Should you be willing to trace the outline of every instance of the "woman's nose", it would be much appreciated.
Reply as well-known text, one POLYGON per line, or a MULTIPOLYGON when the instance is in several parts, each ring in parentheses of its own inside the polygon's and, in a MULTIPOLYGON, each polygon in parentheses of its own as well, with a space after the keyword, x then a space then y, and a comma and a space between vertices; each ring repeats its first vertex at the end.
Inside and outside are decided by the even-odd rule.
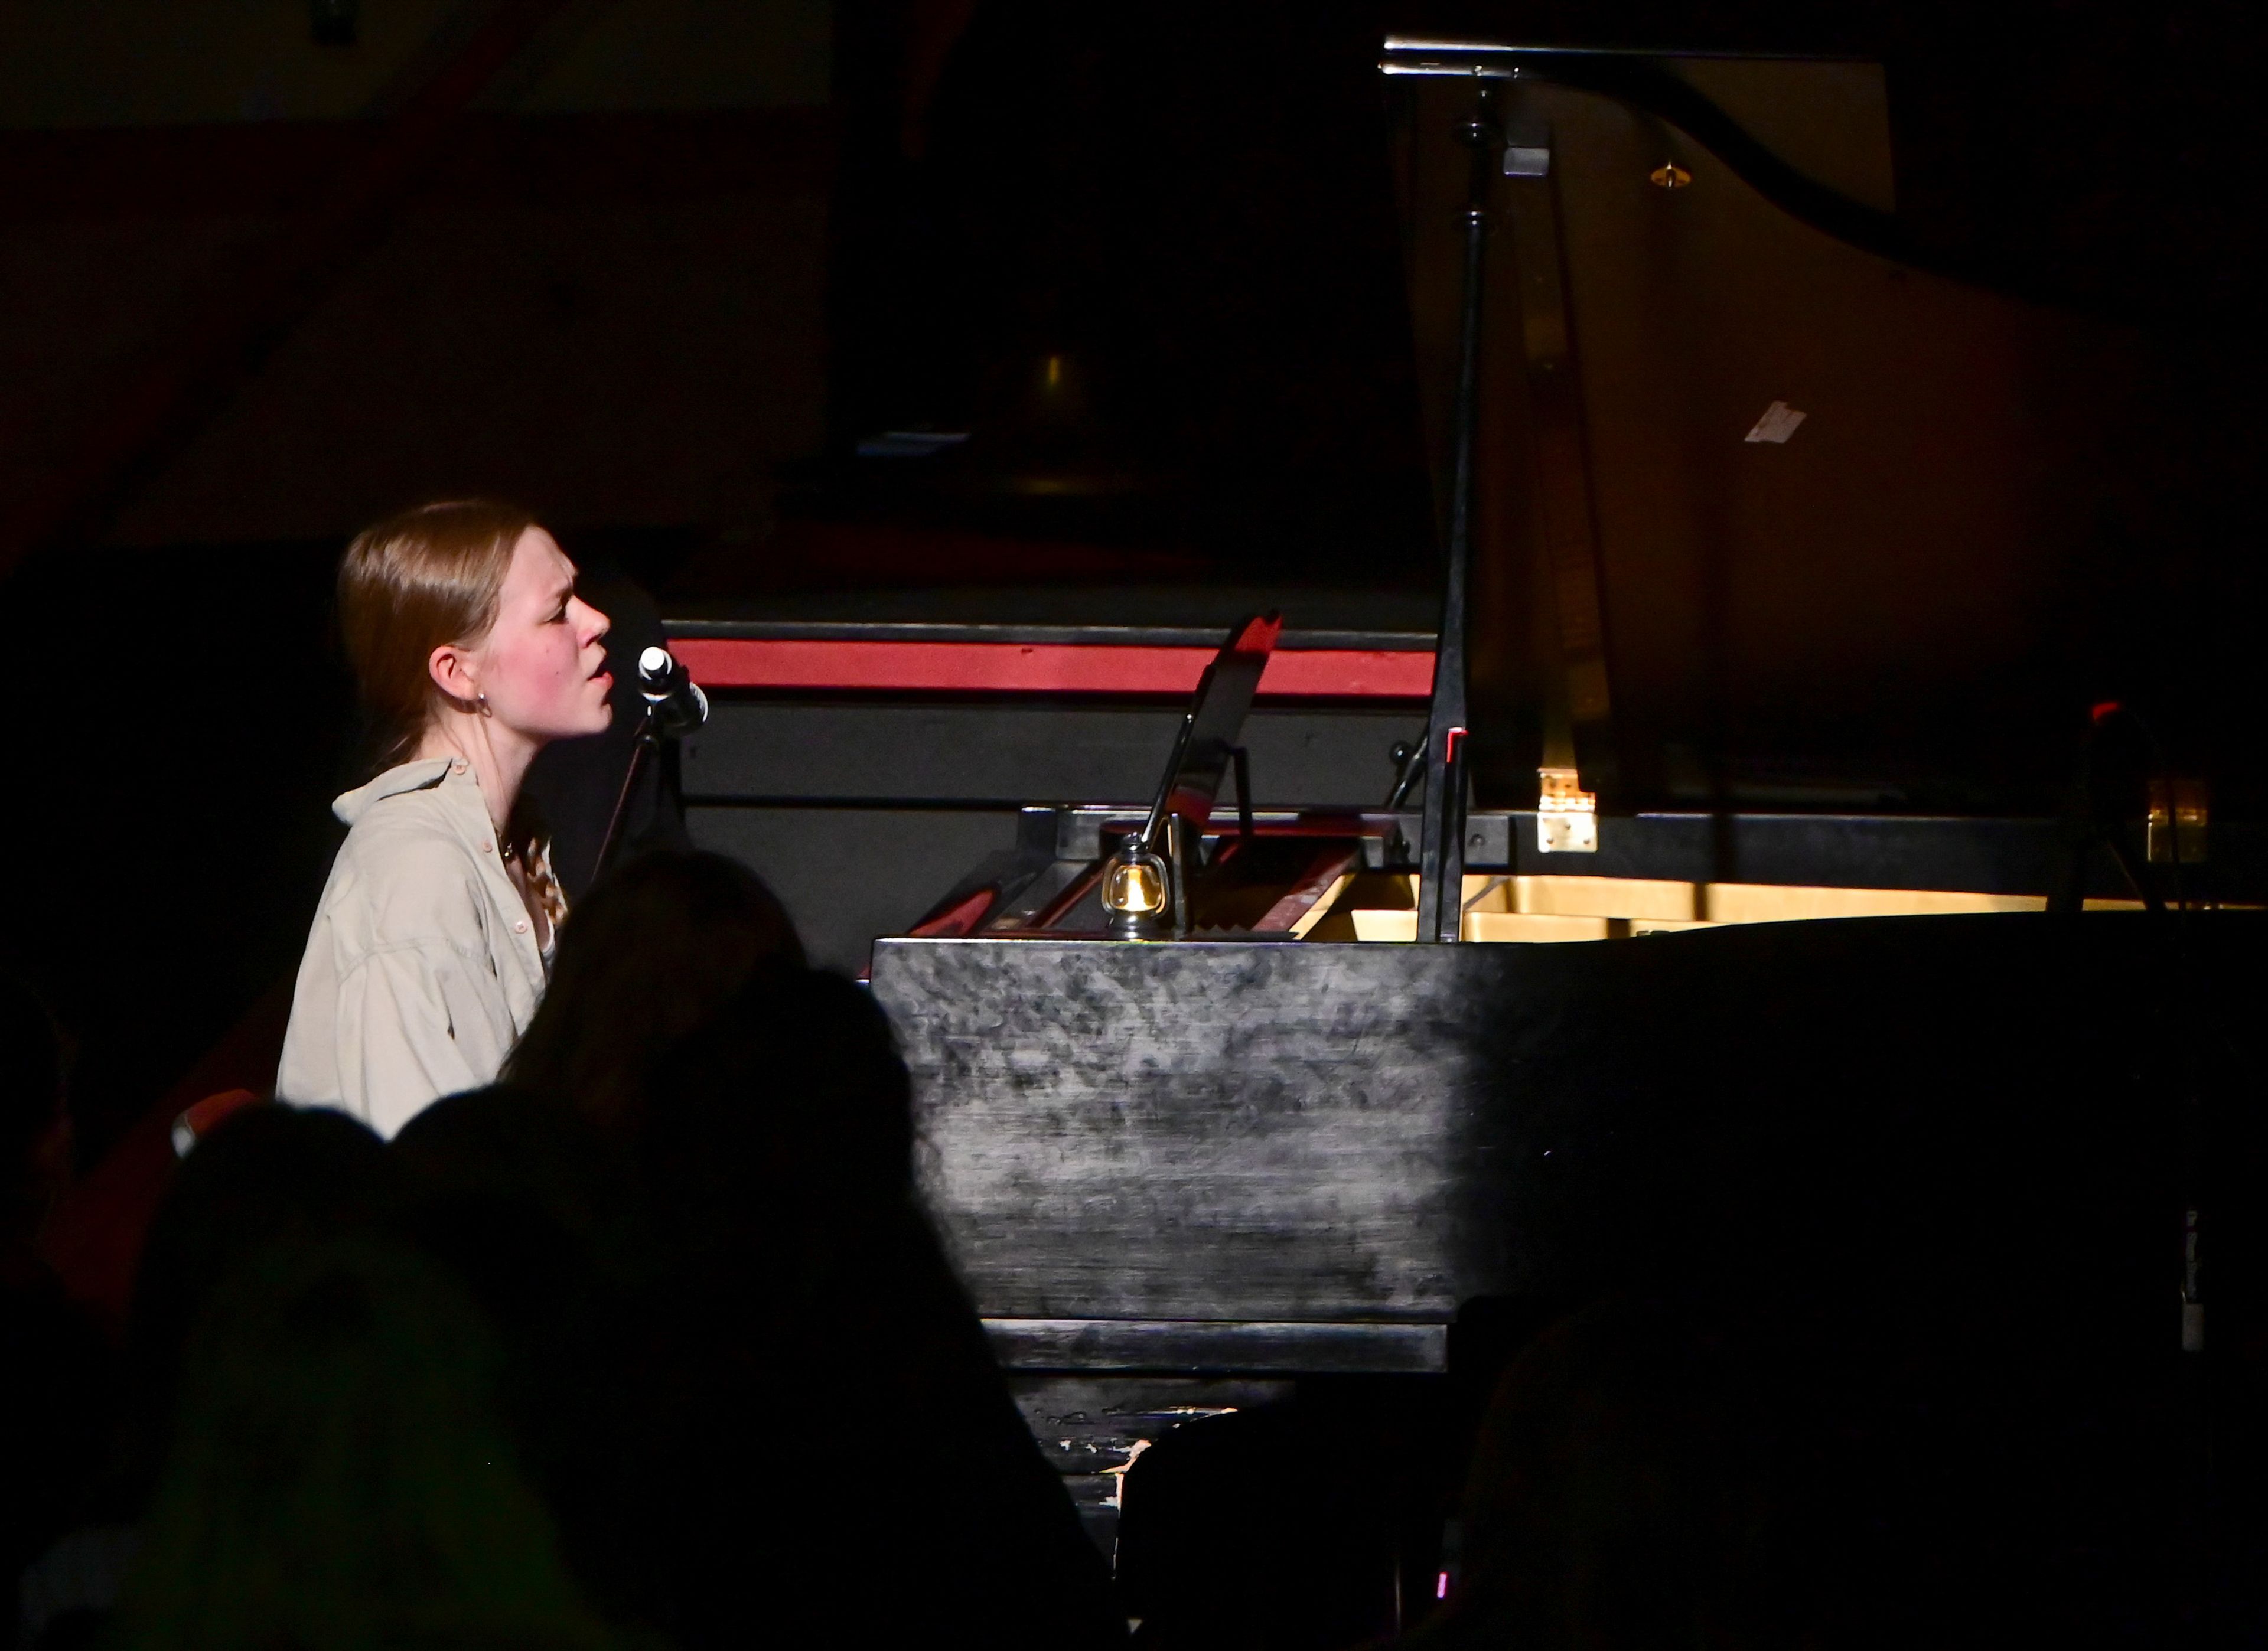
POLYGON ((582 639, 585 644, 602 639, 610 632, 611 622, 608 615, 578 598, 575 602, 583 609, 583 620, 580 629, 582 639))

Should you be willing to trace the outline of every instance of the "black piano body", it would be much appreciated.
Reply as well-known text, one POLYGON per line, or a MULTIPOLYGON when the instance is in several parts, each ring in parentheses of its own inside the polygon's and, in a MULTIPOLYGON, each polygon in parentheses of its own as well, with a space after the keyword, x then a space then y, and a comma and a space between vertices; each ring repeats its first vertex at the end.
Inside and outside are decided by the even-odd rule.
MULTIPOLYGON (((2092 854, 2083 914, 2045 910, 2068 866, 2069 826, 2057 819, 1675 811, 1597 817, 1592 853, 1547 851, 1553 822, 1535 810, 1476 811, 1467 818, 1468 945, 1413 946, 1416 813, 1359 800, 1392 780, 1389 750, 1423 730, 1408 701, 1262 700, 1250 728, 1258 826, 1350 831, 1361 858, 1322 925, 1153 943, 1103 939, 1090 881, 1114 834, 1135 826, 1181 708, 1161 696, 924 698, 740 689, 686 756, 696 838, 747 855, 796 901, 802 856, 832 857, 822 884, 895 899, 897 933, 833 943, 867 966, 915 1076, 927 1197, 1035 1429, 1107 1552, 1129 1463, 1174 1425, 1351 1383, 1418 1408, 1469 1402, 1451 1364, 1461 1335, 1481 1368, 1506 1352, 1498 1323, 1530 1328, 1587 1301, 1708 1270, 1817 1293, 1823 1256, 1844 1258, 1836 1287, 1858 1301, 1884 1296, 1887 1260, 1904 1267, 1901 1299, 2029 1302, 2009 1324, 2092 1324, 2117 1351, 2173 1345, 2178 1311, 2177 1107, 2157 1053, 2170 1038, 2236 1084, 2226 1050, 2260 991, 2258 921, 2234 909, 2183 914, 2198 928, 2175 958, 2110 855, 2092 854), (839 759, 878 776, 946 774, 980 795, 797 795, 812 750, 780 734, 806 715, 854 731, 839 759), (1058 763, 1121 767, 1090 789, 1120 803, 1017 807, 1001 779, 1035 745, 1058 763), (939 728, 1016 734, 997 767, 938 760, 939 728), (729 761, 768 765, 780 793, 702 789, 719 740, 729 761), (1881 1214, 1877 1229, 1838 1225, 1846 1208, 1881 1214), (2168 1025, 2164 987, 2196 1000, 2168 1025), (939 916, 961 933, 909 935, 939 916), (1027 927, 1055 906, 1053 938, 1027 927)), ((2257 904, 2267 886, 2250 833, 2217 824, 2213 862, 2181 869, 2225 905, 2257 904)), ((2126 822, 2130 857, 2149 865, 2148 822, 2126 822)), ((1241 826, 1225 803, 1208 833, 1215 848, 1241 826)), ((846 914, 820 904, 813 927, 823 938, 846 914)), ((902 638, 877 627, 856 635, 886 651, 902 638)))
MULTIPOLYGON (((2198 1054, 2232 1099, 2259 1058, 2262 916, 2218 915, 2175 965, 2134 914, 1874 918, 1744 925, 1590 943, 1431 946, 1253 939, 1151 944, 1088 940, 884 939, 874 950, 873 992, 889 1011, 917 1083, 928 1200, 1042 1440, 1106 1543, 1123 1467, 1143 1443, 1192 1413, 1253 1405, 1319 1378, 1442 1392, 1458 1328, 1506 1318, 1528 1327, 1617 1293, 1736 1287, 1800 1322, 1823 1302, 1874 1317, 1881 1342, 2006 1376, 2052 1360, 2099 1373, 2106 1412, 2179 1363, 2183 1200, 2214 1200, 2222 1335, 2257 1320, 2260 1233, 2249 1192, 2264 1165, 2251 1108, 2222 1111, 2209 1191, 2184 1182, 2183 1062, 2198 1054), (2184 1024, 2230 1047, 2169 1052, 2154 1004, 2168 967, 2197 994, 2184 1024)), ((1957 1411, 1962 1383, 1938 1368, 1931 1399, 1957 1411)))

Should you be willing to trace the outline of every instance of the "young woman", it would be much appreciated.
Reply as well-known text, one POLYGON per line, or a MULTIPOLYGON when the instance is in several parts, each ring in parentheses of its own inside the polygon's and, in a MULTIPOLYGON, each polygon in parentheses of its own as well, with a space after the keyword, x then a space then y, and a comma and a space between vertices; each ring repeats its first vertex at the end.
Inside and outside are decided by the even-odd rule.
POLYGON ((424 505, 365 531, 348 548, 338 576, 342 630, 361 694, 385 741, 377 776, 336 800, 334 811, 350 827, 320 902, 298 981, 276 1085, 279 1099, 348 1111, 387 1137, 435 1098, 490 1083, 536 1008, 564 902, 550 869, 548 844, 519 805, 522 781, 536 752, 552 740, 603 731, 611 715, 602 642, 608 620, 575 595, 575 569, 549 533, 512 506, 476 501, 424 505))

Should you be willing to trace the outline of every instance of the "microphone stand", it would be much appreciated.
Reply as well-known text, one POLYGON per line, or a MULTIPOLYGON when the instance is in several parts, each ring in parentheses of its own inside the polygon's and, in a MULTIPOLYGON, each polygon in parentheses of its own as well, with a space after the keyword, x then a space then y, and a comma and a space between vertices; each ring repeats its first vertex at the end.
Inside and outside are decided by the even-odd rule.
POLYGON ((591 874, 593 884, 603 874, 615 848, 632 792, 647 762, 660 743, 656 705, 649 701, 634 740, 630 757, 591 874))
POLYGON ((654 646, 642 653, 637 669, 645 713, 633 738, 632 752, 591 874, 593 883, 604 873, 617 847, 631 795, 646 766, 665 738, 674 738, 705 723, 710 708, 704 694, 666 649, 654 646))

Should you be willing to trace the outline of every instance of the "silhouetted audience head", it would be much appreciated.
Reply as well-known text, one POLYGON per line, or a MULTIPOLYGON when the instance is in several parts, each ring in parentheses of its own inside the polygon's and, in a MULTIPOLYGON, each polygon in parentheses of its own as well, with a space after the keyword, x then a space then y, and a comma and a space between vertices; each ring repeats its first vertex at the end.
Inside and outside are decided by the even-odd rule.
POLYGON ((755 975, 801 968, 802 945, 779 902, 751 870, 718 855, 669 851, 644 855, 615 870, 579 903, 562 929, 551 980, 536 1015, 505 1066, 504 1078, 513 1086, 565 1103, 601 1125, 620 1124, 633 1097, 646 1089, 652 1065, 670 1046, 712 1018, 721 1004, 755 975))
MULTIPOLYGON (((512 1408, 577 1577, 613 1620, 647 1625, 688 1651, 718 1651, 766 1639, 850 1647, 978 1643, 1037 1650, 1123 1642, 1103 1566, 1012 1400, 976 1317, 919 1206, 910 1082, 883 1014, 858 986, 751 951, 721 976, 696 956, 669 958, 664 993, 637 977, 653 937, 606 930, 633 920, 654 887, 615 884, 625 904, 585 903, 562 943, 620 945, 615 991, 585 973, 583 1014, 647 1022, 596 1030, 613 1062, 602 1106, 562 1106, 528 1085, 534 1061, 515 1066, 513 1084, 444 1100, 406 1128, 392 1148, 417 1185, 416 1229, 453 1261, 512 1348, 512 1408), (907 1436, 946 1484, 954 1511, 907 1536, 904 1509, 873 1488, 898 1472, 907 1436)), ((679 912, 714 863, 681 858, 652 873, 679 912)))
POLYGON ((129 1424, 116 1493, 129 1506, 139 1500, 163 1455, 182 1352, 202 1311, 231 1274, 269 1250, 305 1247, 368 1226, 387 1209, 393 1168, 378 1137, 361 1123, 334 1112, 264 1105, 246 1109, 202 1139, 176 1172, 144 1246, 129 1326, 129 1424))
POLYGON ((190 1344, 172 1446, 110 1644, 170 1651, 415 1647, 599 1647, 610 1633, 585 1608, 558 1556, 549 1516, 524 1479, 497 1400, 499 1354, 484 1320, 442 1269, 403 1247, 366 1236, 269 1249, 221 1288, 190 1344))
POLYGON ((1784 1556, 1755 1375, 1737 1342, 1695 1332, 1678 1314, 1653 1302, 1614 1298, 1555 1324, 1513 1361, 1499 1383, 1476 1445, 1462 1512, 1463 1565, 1447 1606, 1406 1639, 1413 1651, 1453 1651, 1503 1646, 1628 1647, 1802 1644, 1802 1605, 1784 1556))
POLYGON ((1544 1332, 1506 1368, 1475 1448, 1462 1516, 1463 1573, 1442 1610, 1406 1638, 1411 1651, 1466 1651, 1466 1647, 1916 1647, 2146 1643, 2164 1581, 2163 1519, 2125 1452, 2164 1442, 2103 1425, 2120 1377, 2097 1364, 2073 1382, 2067 1350, 2044 1339, 2012 1355, 1978 1344, 1972 1318, 1931 1310, 1913 1317, 1886 1292, 1852 1304, 1746 1279, 1605 1295, 1544 1332))
POLYGON ((674 1409, 648 1459, 666 1464, 667 1491, 652 1499, 674 1510, 684 1609, 669 1628, 688 1647, 737 1646, 753 1636, 874 1647, 929 1643, 1055 1650, 1123 1644, 1124 1633, 1100 1556, 1081 1530, 1061 1479, 1036 1447, 917 1195, 912 1088, 883 1013, 863 989, 835 975, 803 971, 754 977, 656 1062, 628 1144, 647 1192, 658 1274, 648 1301, 666 1318, 674 1409), (940 1490, 909 1530, 904 1510, 872 1488, 897 1476, 908 1439, 918 1439, 923 1471, 940 1490))
POLYGON ((466 1285, 506 1348, 504 1399, 528 1475, 559 1523, 563 1556, 596 1608, 615 1621, 667 1621, 670 1591, 657 1582, 656 1533, 666 1522, 636 1486, 646 1452, 637 1436, 646 1406, 637 1395, 637 1373, 650 1339, 627 1310, 642 1301, 635 1185, 620 1147, 580 1115, 549 1097, 501 1086, 447 1097, 415 1117, 388 1147, 406 1181, 401 1229, 466 1285))
POLYGON ((643 1105, 643 1129, 657 1171, 687 1191, 705 1186, 736 1200, 753 1192, 768 1208, 841 1210, 856 1218, 859 1202, 903 1200, 913 1191, 915 1138, 909 1081, 885 1016, 865 991, 839 977, 814 970, 754 977, 656 1060, 643 1105))
POLYGON ((208 1299, 230 1272, 268 1248, 302 1245, 363 1226, 383 1208, 390 1168, 380 1140, 363 1124, 337 1112, 263 1104, 237 1113, 200 1141, 179 1168, 152 1223, 136 1285, 130 1337, 137 1350, 180 1349, 208 1299))

